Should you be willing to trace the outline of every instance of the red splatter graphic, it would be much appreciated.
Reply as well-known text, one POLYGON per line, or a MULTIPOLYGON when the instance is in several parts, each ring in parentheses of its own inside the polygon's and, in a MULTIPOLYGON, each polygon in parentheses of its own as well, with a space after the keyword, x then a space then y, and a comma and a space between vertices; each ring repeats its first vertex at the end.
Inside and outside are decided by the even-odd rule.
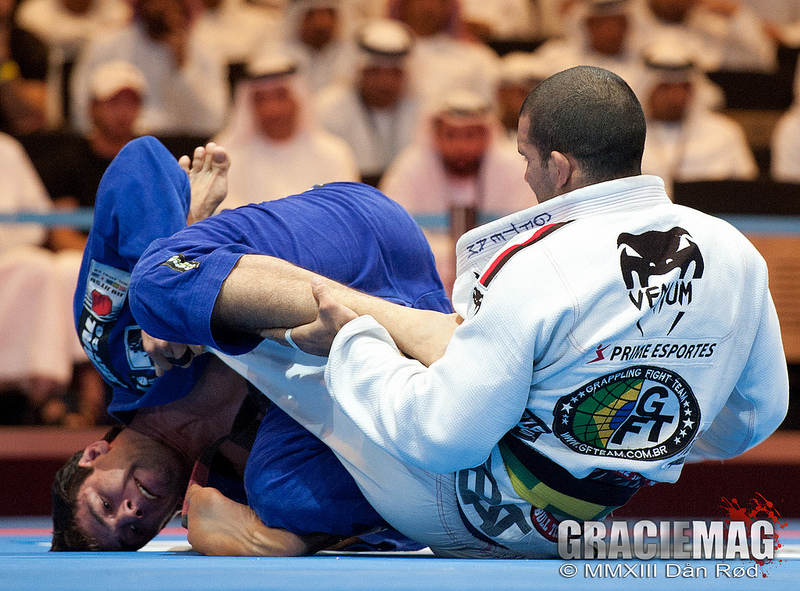
POLYGON ((112 300, 106 295, 101 293, 94 289, 91 294, 92 304, 91 302, 92 310, 100 316, 106 316, 112 312, 113 304, 112 300))
MULTIPOLYGON (((778 529, 783 529, 789 525, 781 516, 774 504, 758 492, 755 497, 750 500, 745 507, 741 507, 735 497, 729 500, 722 496, 720 508, 725 512, 727 518, 725 522, 726 535, 731 522, 737 521, 744 522, 748 532, 755 521, 762 520, 771 520, 775 527, 773 540, 775 551, 780 548, 778 529)), ((768 576, 765 566, 774 560, 753 560, 761 567, 762 577, 768 576)), ((783 562, 780 558, 776 562, 783 562)))

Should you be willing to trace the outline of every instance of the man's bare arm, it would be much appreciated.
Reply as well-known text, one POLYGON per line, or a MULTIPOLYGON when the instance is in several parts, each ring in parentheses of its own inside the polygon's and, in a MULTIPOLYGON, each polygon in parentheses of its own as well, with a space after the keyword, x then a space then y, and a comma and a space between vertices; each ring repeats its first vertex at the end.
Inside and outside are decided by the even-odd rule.
MULTIPOLYGON (((266 335, 275 333, 267 330, 308 325, 317 318, 318 306, 312 291, 312 282, 321 276, 279 259, 262 255, 244 255, 223 284, 212 315, 212 326, 215 331, 234 331, 266 335)), ((361 315, 369 314, 387 329, 401 350, 407 355, 415 358, 428 365, 442 355, 458 322, 457 315, 410 308, 389 302, 357 291, 326 279, 332 296, 340 303, 361 315)), ((313 351, 319 355, 327 351, 313 351)))

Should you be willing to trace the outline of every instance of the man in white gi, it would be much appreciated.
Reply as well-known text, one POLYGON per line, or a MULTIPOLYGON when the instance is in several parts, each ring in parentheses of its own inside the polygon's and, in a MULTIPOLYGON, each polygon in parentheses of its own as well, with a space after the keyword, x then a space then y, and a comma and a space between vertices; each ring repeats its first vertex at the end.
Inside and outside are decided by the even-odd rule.
POLYGON ((743 129, 733 120, 708 108, 701 96, 703 75, 697 69, 693 53, 688 49, 662 39, 650 46, 644 56, 648 66, 648 80, 644 87, 642 101, 647 119, 648 131, 642 163, 643 173, 659 175, 666 183, 670 193, 672 182, 707 180, 749 180, 758 177, 758 167, 743 129))
POLYGON ((215 141, 226 148, 237 166, 231 169, 228 180, 229 191, 224 207, 230 209, 251 203, 273 200, 305 190, 316 184, 338 181, 360 181, 358 169, 351 149, 343 140, 321 129, 315 124, 311 100, 295 61, 284 55, 275 55, 257 60, 248 65, 247 78, 239 82, 229 123, 215 141))
MULTIPOLYGON (((597 68, 577 67, 552 76, 531 93, 522 109, 518 148, 527 161, 526 178, 541 204, 466 233, 458 243, 459 273, 453 295, 458 317, 411 310, 381 303, 268 257, 244 256, 219 289, 210 329, 279 335, 313 353, 325 353, 326 339, 339 328, 327 360, 267 341, 242 357, 221 356, 335 451, 379 513, 396 528, 444 556, 542 557, 554 555, 557 526, 561 518, 600 519, 650 481, 675 482, 685 460, 732 457, 764 440, 782 421, 788 404, 788 379, 776 313, 768 290, 766 264, 740 233, 720 220, 670 202, 660 178, 638 174, 645 133, 644 115, 632 91, 618 76, 597 68), (293 331, 263 331, 279 322, 291 325, 315 316, 307 282, 313 280, 320 320, 293 331), (360 317, 331 298, 373 315, 360 317), (328 392, 318 381, 323 368, 328 392)), ((136 267, 131 290, 149 272, 136 267)), ((148 332, 172 322, 162 317, 148 332)))
POLYGON ((380 184, 381 190, 415 216, 429 216, 425 233, 436 258, 438 270, 446 287, 453 284, 455 264, 453 253, 454 242, 463 232, 474 227, 479 220, 492 219, 534 205, 535 197, 523 179, 524 163, 517 153, 500 141, 500 124, 491 112, 491 104, 477 94, 465 91, 448 93, 428 117, 425 133, 418 134, 419 140, 403 151, 387 170, 380 184))
POLYGON ((377 181, 391 162, 414 139, 420 116, 420 100, 411 94, 406 67, 407 58, 412 46, 411 36, 405 25, 388 19, 378 19, 368 22, 358 34, 359 60, 356 80, 349 84, 334 85, 323 91, 316 98, 316 110, 321 126, 327 131, 345 140, 354 152, 362 178, 377 181))

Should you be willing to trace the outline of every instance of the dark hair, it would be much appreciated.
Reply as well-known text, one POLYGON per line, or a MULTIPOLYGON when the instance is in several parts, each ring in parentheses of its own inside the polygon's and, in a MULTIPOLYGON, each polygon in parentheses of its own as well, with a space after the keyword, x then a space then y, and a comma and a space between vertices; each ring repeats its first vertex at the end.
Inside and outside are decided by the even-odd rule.
MULTIPOLYGON (((50 551, 95 551, 100 549, 96 541, 85 534, 78 528, 75 521, 76 503, 78 491, 88 476, 93 472, 93 468, 86 468, 78 465, 83 454, 83 450, 75 453, 57 472, 52 486, 53 537, 50 551)), ((106 441, 111 442, 122 431, 122 427, 114 426, 102 437, 106 441)))
POLYGON ((587 179, 592 183, 640 174, 646 127, 643 110, 633 91, 622 78, 604 69, 590 66, 578 66, 555 74, 538 85, 525 99, 519 115, 528 117, 530 123, 527 141, 540 152, 543 166, 547 162, 552 151, 568 154, 578 160, 587 179))

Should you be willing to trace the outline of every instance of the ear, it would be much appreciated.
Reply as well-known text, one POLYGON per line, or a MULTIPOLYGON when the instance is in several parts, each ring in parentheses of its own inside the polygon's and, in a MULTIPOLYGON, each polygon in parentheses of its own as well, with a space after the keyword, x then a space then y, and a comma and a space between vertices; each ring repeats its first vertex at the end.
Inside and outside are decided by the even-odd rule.
POLYGON ((552 151, 548 166, 554 186, 556 190, 563 189, 569 182, 575 170, 573 163, 565 154, 557 151, 552 151))
POLYGON ((88 468, 92 467, 96 458, 107 453, 110 448, 109 441, 101 440, 93 443, 86 447, 78 463, 80 467, 88 468))

